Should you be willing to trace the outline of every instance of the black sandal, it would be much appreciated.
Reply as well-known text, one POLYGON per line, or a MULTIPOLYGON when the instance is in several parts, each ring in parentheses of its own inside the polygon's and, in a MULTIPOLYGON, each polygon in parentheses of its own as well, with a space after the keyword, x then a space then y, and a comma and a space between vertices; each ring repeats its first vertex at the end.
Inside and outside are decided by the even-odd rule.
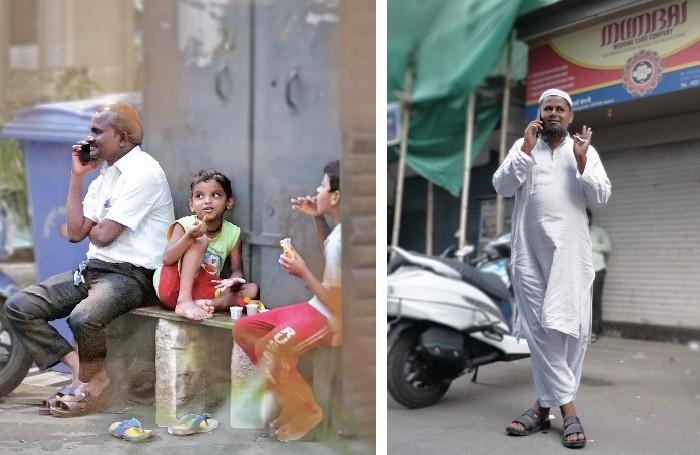
POLYGON ((530 408, 523 414, 512 422, 506 429, 506 434, 513 436, 526 436, 541 431, 549 429, 551 425, 550 419, 543 421, 539 415, 534 409, 530 408), (512 427, 512 423, 520 423, 524 428, 523 430, 517 429, 512 427))
POLYGON ((585 447, 586 443, 586 437, 582 426, 579 417, 574 415, 566 418, 563 423, 562 442, 563 446, 569 448, 581 448, 585 447), (584 435, 584 439, 566 440, 566 436, 578 433, 584 435))

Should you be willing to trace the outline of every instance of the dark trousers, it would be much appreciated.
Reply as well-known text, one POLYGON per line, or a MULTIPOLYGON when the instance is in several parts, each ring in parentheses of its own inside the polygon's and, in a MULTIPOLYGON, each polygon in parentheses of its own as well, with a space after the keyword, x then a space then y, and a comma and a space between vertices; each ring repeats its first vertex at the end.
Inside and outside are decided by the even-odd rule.
POLYGON ((606 269, 604 269, 595 272, 595 276, 593 286, 592 316, 592 333, 597 334, 601 334, 602 328, 602 298, 606 269))
POLYGON ((86 383, 103 367, 106 354, 106 326, 115 318, 155 298, 152 283, 153 271, 126 263, 111 263, 90 259, 83 275, 85 282, 74 286, 74 272, 67 272, 50 277, 42 283, 30 286, 7 299, 4 310, 10 323, 16 330, 18 336, 40 369, 45 369, 60 362, 63 356, 75 350, 47 321, 66 317, 76 342, 79 356, 79 379, 86 383))

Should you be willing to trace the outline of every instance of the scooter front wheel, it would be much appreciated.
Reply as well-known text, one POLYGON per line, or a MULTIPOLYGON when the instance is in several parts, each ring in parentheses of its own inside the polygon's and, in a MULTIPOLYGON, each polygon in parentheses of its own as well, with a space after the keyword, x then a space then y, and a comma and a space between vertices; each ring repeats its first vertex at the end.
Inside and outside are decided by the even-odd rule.
POLYGON ((407 331, 402 333, 390 349, 388 353, 388 365, 387 374, 388 390, 392 397, 400 404, 410 409, 432 406, 446 394, 452 380, 433 375, 436 369, 432 363, 421 355, 418 349, 419 343, 419 333, 407 331))

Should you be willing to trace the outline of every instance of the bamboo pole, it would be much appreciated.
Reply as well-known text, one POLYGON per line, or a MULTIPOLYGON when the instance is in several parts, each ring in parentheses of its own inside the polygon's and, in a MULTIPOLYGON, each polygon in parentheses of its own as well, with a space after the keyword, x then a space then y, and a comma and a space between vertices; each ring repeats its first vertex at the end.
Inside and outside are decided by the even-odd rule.
POLYGON ((400 229, 405 172, 409 126, 410 114, 410 98, 412 91, 413 76, 411 67, 406 69, 404 81, 404 93, 409 99, 402 99, 401 110, 402 115, 401 128, 401 138, 397 180, 396 187, 392 236, 392 246, 398 246, 399 242, 400 229))
MULTIPOLYGON (((504 83, 500 134, 499 155, 499 166, 505 159, 507 143, 506 144, 509 121, 510 93, 511 91, 510 86, 511 82, 510 78, 511 66, 512 40, 512 35, 507 43, 506 52, 506 63, 504 79, 504 83)), ((504 212, 505 206, 502 196, 497 194, 496 209, 496 236, 502 235, 504 228, 504 222, 505 216, 504 212)))
POLYGON ((434 187, 431 181, 427 181, 427 200, 426 223, 426 255, 433 255, 433 237, 434 223, 433 219, 434 207, 434 187))
POLYGON ((475 101, 476 97, 475 90, 469 96, 466 112, 465 154, 463 178, 461 198, 459 236, 459 248, 463 248, 466 245, 467 217, 471 162, 474 122, 475 101))

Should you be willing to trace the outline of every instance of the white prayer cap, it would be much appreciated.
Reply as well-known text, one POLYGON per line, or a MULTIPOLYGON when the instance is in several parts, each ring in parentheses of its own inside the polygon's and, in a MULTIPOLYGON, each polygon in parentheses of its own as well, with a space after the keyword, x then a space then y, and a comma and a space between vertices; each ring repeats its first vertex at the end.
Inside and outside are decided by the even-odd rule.
POLYGON ((541 104, 543 100, 547 97, 552 96, 558 96, 566 100, 571 108, 572 106, 572 101, 568 93, 558 89, 549 89, 542 93, 539 99, 539 103, 541 104))

